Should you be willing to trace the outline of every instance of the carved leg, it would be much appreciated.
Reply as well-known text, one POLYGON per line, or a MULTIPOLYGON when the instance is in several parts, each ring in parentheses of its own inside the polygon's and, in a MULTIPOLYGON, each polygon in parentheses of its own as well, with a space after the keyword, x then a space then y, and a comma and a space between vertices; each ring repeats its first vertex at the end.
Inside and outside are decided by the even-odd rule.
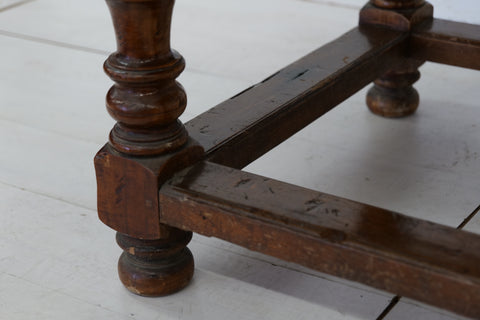
MULTIPOLYGON (((378 115, 386 117, 401 117, 413 114, 416 110, 419 104, 419 95, 412 85, 420 78, 420 74, 417 69, 424 62, 412 60, 405 60, 401 66, 395 66, 392 70, 375 81, 375 85, 370 89, 367 95, 367 105, 372 112, 378 115)), ((423 0, 371 0, 362 10, 360 14, 360 25, 379 25, 400 31, 409 32, 413 26, 421 22, 432 18, 433 14, 433 7, 428 3, 423 0)))
POLYGON ((409 70, 407 69, 403 71, 391 71, 374 82, 375 84, 368 92, 366 101, 369 108, 373 113, 385 117, 401 117, 413 114, 416 110, 419 104, 419 95, 416 89, 411 85, 414 83, 420 78, 420 73, 417 69, 409 70))
POLYGON ((186 232, 173 228, 165 228, 169 233, 164 239, 150 240, 140 240, 118 233, 116 238, 119 245, 124 251, 119 260, 118 265, 118 270, 120 278, 122 282, 128 290, 137 294, 145 296, 161 296, 170 294, 178 291, 187 286, 193 276, 194 266, 193 256, 190 251, 186 246, 191 239, 192 235, 191 232, 186 232))
POLYGON ((117 242, 124 251, 119 261, 118 268, 121 281, 133 293, 148 296, 160 296, 173 293, 185 287, 192 278, 194 266, 192 254, 186 247, 191 238, 191 233, 160 224, 160 207, 158 191, 162 183, 178 170, 190 165, 202 157, 203 151, 188 135, 183 125, 178 119, 186 107, 186 95, 182 87, 175 79, 183 71, 185 63, 181 55, 170 49, 170 24, 174 0, 107 0, 114 24, 117 40, 117 51, 111 55, 105 63, 104 68, 109 77, 116 82, 107 95, 107 110, 117 123, 111 132, 109 142, 95 157, 98 194, 98 211, 100 219, 106 224, 117 231, 117 242))

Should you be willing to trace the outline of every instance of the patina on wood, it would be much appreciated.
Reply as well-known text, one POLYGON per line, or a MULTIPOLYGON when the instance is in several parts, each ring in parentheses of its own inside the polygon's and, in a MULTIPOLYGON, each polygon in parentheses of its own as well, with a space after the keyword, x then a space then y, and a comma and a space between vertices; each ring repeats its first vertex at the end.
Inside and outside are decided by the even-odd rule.
POLYGON ((480 315, 480 295, 480 236, 323 193, 307 189, 209 162, 204 162, 180 172, 160 190, 161 221, 179 228, 223 239, 257 251, 328 273, 409 297, 463 314, 474 316, 480 315))
POLYGON ((438 19, 433 19, 422 24, 413 30, 410 42, 410 53, 415 59, 424 60, 461 67, 480 70, 480 26, 438 19))
POLYGON ((419 78, 418 68, 425 61, 433 61, 480 70, 480 26, 432 19, 433 6, 422 0, 372 0, 360 11, 360 25, 336 40, 309 54, 255 85, 183 125, 178 119, 186 105, 186 94, 176 78, 184 68, 184 59, 170 48, 170 24, 174 0, 107 0, 115 26, 118 49, 105 63, 105 71, 116 82, 107 95, 107 110, 117 122, 110 135, 110 141, 95 157, 98 189, 98 208, 100 219, 118 232, 116 241, 124 251, 119 261, 120 278, 127 288, 135 293, 148 296, 171 294, 185 287, 193 276, 193 257, 186 247, 191 238, 191 231, 224 239, 243 246, 315 269, 409 297, 474 318, 480 318, 480 237, 472 234, 337 197, 276 181, 239 170, 333 108, 369 83, 376 81, 367 98, 368 107, 379 116, 396 117, 412 114, 419 104, 418 94, 412 86, 419 78))

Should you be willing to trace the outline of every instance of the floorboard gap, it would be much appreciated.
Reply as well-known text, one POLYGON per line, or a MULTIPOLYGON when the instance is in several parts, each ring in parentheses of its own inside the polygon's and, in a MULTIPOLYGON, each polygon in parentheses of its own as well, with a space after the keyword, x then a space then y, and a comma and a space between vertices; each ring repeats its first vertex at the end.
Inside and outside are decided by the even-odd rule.
POLYGON ((395 296, 391 301, 389 304, 377 318, 376 320, 383 320, 388 314, 397 304, 400 301, 401 297, 402 296, 395 296))
POLYGON ((472 220, 475 215, 480 211, 480 204, 469 216, 465 218, 463 222, 457 227, 457 229, 461 229, 472 220))

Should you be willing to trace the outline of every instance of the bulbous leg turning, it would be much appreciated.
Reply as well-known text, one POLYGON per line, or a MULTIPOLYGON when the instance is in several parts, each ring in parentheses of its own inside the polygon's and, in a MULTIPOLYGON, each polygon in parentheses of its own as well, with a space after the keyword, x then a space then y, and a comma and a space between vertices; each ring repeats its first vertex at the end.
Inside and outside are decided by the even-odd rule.
POLYGON ((368 91, 366 102, 369 108, 373 113, 385 117, 392 117, 390 118, 404 117, 413 114, 419 106, 419 95, 416 89, 411 85, 414 83, 420 78, 420 72, 417 70, 409 71, 392 71, 388 73, 374 82, 375 85, 368 91))
POLYGON ((124 251, 119 259, 118 266, 119 278, 128 290, 138 295, 155 297, 172 294, 182 289, 188 285, 193 276, 194 268, 194 262, 192 253, 186 246, 191 239, 192 233, 169 227, 165 227, 168 234, 164 239, 150 240, 143 240, 132 238, 118 232, 116 238, 118 244, 124 251))

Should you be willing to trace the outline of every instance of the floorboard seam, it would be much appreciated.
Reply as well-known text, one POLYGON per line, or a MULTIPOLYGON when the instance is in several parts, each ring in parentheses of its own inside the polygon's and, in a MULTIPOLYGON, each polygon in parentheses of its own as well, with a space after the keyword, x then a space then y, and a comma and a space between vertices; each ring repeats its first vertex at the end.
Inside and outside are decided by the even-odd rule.
POLYGON ((352 5, 348 4, 338 3, 333 1, 317 0, 298 0, 298 1, 310 3, 327 6, 341 8, 353 10, 357 10, 357 11, 362 7, 360 6, 352 5))
MULTIPOLYGON (((73 202, 47 194, 28 189, 17 185, 5 182, 0 180, 0 185, 16 189, 36 195, 55 200, 71 205, 84 209, 95 212, 96 214, 97 210, 78 203, 73 202)), ((92 166, 93 168, 93 163, 92 166)))
MULTIPOLYGON (((39 37, 31 36, 26 34, 13 32, 5 30, 0 30, 0 35, 11 38, 24 40, 51 46, 64 48, 104 56, 106 59, 111 53, 110 51, 92 48, 63 42, 59 41, 51 40, 39 37)), ((191 72, 197 74, 225 78, 233 80, 242 81, 250 81, 239 77, 233 77, 226 74, 215 73, 206 71, 199 69, 186 66, 185 72, 191 72)), ((27 0, 30 1, 36 1, 34 0, 27 0)))
POLYGON ((0 13, 11 9, 16 8, 25 4, 35 1, 36 0, 22 0, 24 1, 17 2, 10 5, 6 6, 2 8, 0 8, 0 13))
MULTIPOLYGON (((39 131, 43 133, 57 136, 61 137, 65 139, 69 139, 81 142, 95 144, 99 148, 105 144, 105 141, 103 142, 96 141, 92 139, 85 139, 78 136, 72 134, 68 134, 61 132, 53 131, 42 127, 32 126, 27 123, 20 122, 14 119, 2 118, 0 114, 0 122, 7 123, 16 126, 27 128, 33 130, 39 131)), ((110 129, 106 129, 105 133, 108 133, 110 129)))
POLYGON ((470 215, 466 217, 462 223, 456 228, 458 229, 463 229, 476 215, 480 210, 480 204, 470 215))

